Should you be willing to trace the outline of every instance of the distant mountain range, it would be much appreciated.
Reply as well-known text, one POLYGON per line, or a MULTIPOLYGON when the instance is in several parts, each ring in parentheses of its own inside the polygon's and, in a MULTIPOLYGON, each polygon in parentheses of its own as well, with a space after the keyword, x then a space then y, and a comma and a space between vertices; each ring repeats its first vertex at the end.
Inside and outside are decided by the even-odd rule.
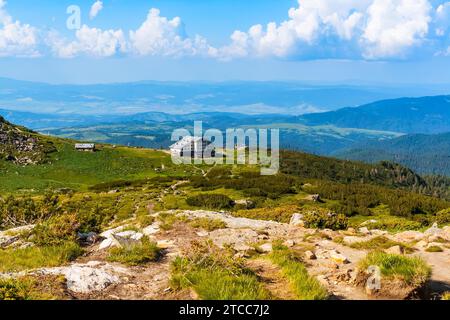
POLYGON ((162 112, 174 114, 181 114, 201 112, 235 112, 249 114, 281 114, 298 115, 314 112, 335 110, 344 107, 354 107, 374 101, 408 96, 415 97, 448 93, 447 87, 441 85, 425 86, 414 85, 394 86, 387 86, 368 84, 349 85, 335 84, 316 84, 296 82, 267 82, 245 81, 223 82, 165 82, 145 81, 130 83, 121 83, 86 85, 56 85, 0 78, 0 108, 18 111, 24 111, 37 113, 99 115, 126 115, 150 112, 162 112))
POLYGON ((415 98, 405 98, 390 100, 385 100, 372 103, 355 108, 345 108, 329 112, 303 115, 298 120, 308 125, 334 125, 338 127, 357 128, 400 132, 405 133, 437 133, 450 132, 450 95, 438 96, 415 98))
MULTIPOLYGON (((247 128, 251 127, 266 128, 279 128, 281 132, 281 147, 294 150, 301 150, 311 153, 367 162, 377 162, 383 160, 395 161, 422 173, 443 174, 450 175, 450 95, 403 98, 379 101, 355 107, 348 107, 333 111, 300 115, 264 113, 255 115, 231 112, 199 112, 184 114, 172 114, 155 111, 132 114, 115 114, 39 113, 0 109, 0 114, 8 120, 44 133, 79 140, 155 148, 168 147, 171 143, 170 136, 173 130, 179 128, 192 128, 194 121, 203 120, 205 128, 247 128)), ((232 84, 218 85, 230 95, 232 84)), ((180 90, 180 84, 173 84, 172 90, 180 90)), ((287 90, 285 83, 277 88, 287 90)), ((253 92, 253 96, 263 87, 254 85, 259 89, 253 92)), ((160 85, 152 83, 150 87, 156 88, 160 85)), ((148 83, 134 85, 147 87, 148 83)), ((279 101, 286 101, 285 97, 281 96, 279 101)), ((88 91, 94 89, 88 85, 88 91)), ((278 87, 271 82, 273 88, 278 87)), ((36 92, 42 92, 35 88, 36 92)))

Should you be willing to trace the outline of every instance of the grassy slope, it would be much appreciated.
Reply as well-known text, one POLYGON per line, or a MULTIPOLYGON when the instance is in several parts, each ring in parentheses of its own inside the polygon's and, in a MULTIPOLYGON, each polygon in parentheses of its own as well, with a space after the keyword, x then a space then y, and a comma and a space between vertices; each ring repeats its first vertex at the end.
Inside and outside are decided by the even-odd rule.
MULTIPOLYGON (((40 165, 21 167, 5 161, 0 161, 0 193, 16 192, 22 190, 28 193, 32 191, 39 192, 49 188, 57 188, 68 187, 77 190, 86 190, 89 185, 120 179, 135 179, 151 177, 157 175, 155 168, 161 168, 162 163, 167 167, 171 166, 170 156, 163 152, 157 151, 122 147, 114 148, 104 145, 100 146, 98 151, 94 153, 85 153, 74 150, 74 141, 46 138, 54 142, 59 152, 51 154, 48 163, 40 165)), ((171 168, 170 173, 171 175, 184 173, 176 172, 176 168, 171 168)))

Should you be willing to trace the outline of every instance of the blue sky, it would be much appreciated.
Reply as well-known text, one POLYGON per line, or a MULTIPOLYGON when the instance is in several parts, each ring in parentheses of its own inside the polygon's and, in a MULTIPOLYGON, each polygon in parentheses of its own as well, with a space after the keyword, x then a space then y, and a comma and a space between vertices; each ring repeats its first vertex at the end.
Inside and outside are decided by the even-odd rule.
POLYGON ((237 80, 294 80, 323 82, 432 83, 450 83, 450 2, 443 0, 303 0, 148 0, 144 1, 106 0, 57 0, 34 1, 30 0, 0 0, 0 77, 59 83, 82 83, 119 82, 143 80, 212 80, 216 81, 237 80), (66 25, 69 15, 65 12, 70 5, 77 5, 81 11, 80 25, 70 31, 66 25))

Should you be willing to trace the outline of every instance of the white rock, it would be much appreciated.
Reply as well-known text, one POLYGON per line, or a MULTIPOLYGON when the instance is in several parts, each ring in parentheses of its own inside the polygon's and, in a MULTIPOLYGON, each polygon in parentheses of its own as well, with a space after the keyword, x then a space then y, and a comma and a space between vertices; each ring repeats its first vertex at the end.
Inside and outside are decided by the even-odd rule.
POLYGON ((267 253, 272 252, 273 248, 271 243, 266 243, 264 244, 259 246, 259 249, 263 252, 267 253))
POLYGON ((114 234, 120 232, 125 229, 125 226, 119 226, 119 227, 105 231, 99 235, 104 238, 109 238, 114 234))
POLYGON ((234 250, 242 252, 250 251, 254 251, 255 250, 254 248, 244 244, 237 244, 234 246, 234 250))
POLYGON ((158 224, 153 224, 147 227, 142 230, 144 235, 148 236, 156 234, 160 232, 160 229, 158 224))
POLYGON ((393 246, 385 250, 385 252, 389 254, 393 254, 400 255, 404 253, 403 248, 398 245, 394 246, 393 246))
POLYGON ((356 243, 363 242, 366 240, 364 238, 355 236, 346 236, 343 238, 343 242, 346 244, 352 244, 356 243))
POLYGON ((349 261, 347 257, 334 250, 331 250, 329 253, 330 257, 334 262, 339 263, 349 263, 349 261))
POLYGON ((377 236, 381 236, 389 234, 388 233, 388 232, 384 230, 373 229, 369 231, 372 232, 370 233, 377 236))
POLYGON ((316 255, 311 251, 306 251, 304 254, 305 258, 308 260, 313 260, 317 259, 316 255))
POLYGON ((438 227, 437 223, 435 223, 423 233, 427 236, 438 236, 444 231, 438 227))
POLYGON ((423 240, 420 241, 415 244, 415 247, 420 248, 425 248, 428 244, 428 242, 423 240))
POLYGON ((397 234, 393 237, 396 237, 394 238, 401 242, 407 242, 418 241, 422 240, 425 236, 423 233, 416 231, 408 230, 410 231, 405 231, 397 234))
POLYGON ((35 273, 58 275, 62 275, 66 278, 67 284, 67 288, 72 291, 78 293, 90 293, 96 291, 102 291, 112 284, 119 283, 120 281, 120 277, 114 273, 119 272, 126 272, 126 270, 122 268, 118 268, 110 266, 103 266, 101 267, 97 264, 84 265, 80 264, 76 264, 66 267, 43 269, 39 270, 35 273))
POLYGON ((104 240, 100 243, 98 250, 103 250, 108 249, 114 247, 116 247, 121 248, 122 246, 118 240, 113 238, 108 238, 104 240))
POLYGON ((284 245, 290 248, 291 247, 295 246, 295 241, 293 240, 287 240, 283 242, 283 246, 284 245))
POLYGON ((200 231, 196 233, 198 235, 196 236, 203 237, 207 237, 209 234, 209 232, 205 231, 200 231))
POLYGON ((368 229, 367 227, 361 227, 363 228, 359 228, 358 231, 358 232, 366 235, 370 235, 371 233, 368 229))
POLYGON ((157 241, 157 247, 162 249, 166 249, 174 246, 174 241, 170 240, 161 240, 157 241))
POLYGON ((303 215, 299 213, 294 213, 291 218, 290 221, 290 225, 297 226, 304 226, 303 215))

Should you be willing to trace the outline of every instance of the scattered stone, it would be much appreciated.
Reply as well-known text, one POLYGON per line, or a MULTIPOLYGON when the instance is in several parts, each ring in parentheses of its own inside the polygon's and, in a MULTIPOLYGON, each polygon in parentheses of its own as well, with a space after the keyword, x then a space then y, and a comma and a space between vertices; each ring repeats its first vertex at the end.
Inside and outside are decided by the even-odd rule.
POLYGON ((303 227, 304 226, 303 215, 299 213, 294 213, 291 218, 290 221, 290 225, 303 227))
POLYGON ((363 234, 366 235, 370 235, 371 233, 368 229, 367 227, 362 227, 358 229, 358 232, 363 234))
POLYGON ((428 242, 423 240, 420 241, 415 244, 415 247, 420 248, 425 248, 428 244, 428 242))
POLYGON ((403 248, 398 245, 394 246, 393 246, 385 250, 386 253, 391 254, 402 255, 404 252, 403 248))
POLYGON ((130 231, 126 231, 114 234, 114 237, 120 241, 119 239, 128 239, 136 241, 140 241, 143 238, 144 234, 135 231, 129 230, 130 231))
POLYGON ((311 251, 306 251, 304 254, 306 259, 309 260, 316 260, 317 258, 315 254, 311 251))
POLYGON ((356 233, 356 230, 354 228, 350 227, 347 229, 348 234, 349 233, 353 233, 352 234, 356 233))
POLYGON ((157 241, 157 247, 161 249, 167 249, 174 246, 174 241, 170 240, 161 240, 157 241))
POLYGON ((285 240, 287 241, 283 242, 283 246, 284 245, 290 248, 294 246, 295 246, 295 241, 293 240, 285 240))
POLYGON ((104 240, 100 243, 98 250, 103 250, 108 249, 114 247, 121 248, 122 246, 119 241, 111 237, 104 240))
POLYGON ((365 239, 361 237, 355 236, 346 236, 343 238, 343 242, 348 245, 365 241, 365 239))
POLYGON ((105 231, 99 235, 104 238, 109 238, 114 234, 120 232, 125 229, 125 226, 119 226, 119 227, 105 231))
POLYGON ((330 258, 335 262, 338 263, 345 264, 350 262, 347 257, 342 254, 341 254, 335 250, 331 250, 329 253, 330 258))
POLYGON ((376 236, 383 236, 388 234, 388 232, 384 230, 373 229, 369 231, 372 232, 370 233, 376 236))
POLYGON ((160 229, 158 224, 155 223, 143 229, 142 231, 144 235, 149 236, 156 234, 160 232, 160 229))
POLYGON ((18 236, 7 236, 3 235, 5 236, 0 236, 0 248, 5 248, 12 245, 20 240, 20 237, 18 236))
POLYGON ((429 236, 439 236, 442 232, 443 230, 439 228, 437 223, 434 223, 431 227, 424 232, 424 235, 429 236))
POLYGON ((86 244, 92 245, 90 244, 95 244, 100 238, 97 233, 93 232, 88 232, 90 233, 78 233, 77 235, 78 239, 86 244))
POLYGON ((200 231, 196 233, 198 235, 196 236, 203 237, 207 237, 209 234, 209 232, 205 231, 200 231))
POLYGON ((273 251, 273 248, 271 243, 266 243, 264 244, 259 246, 259 248, 262 252, 267 253, 269 253, 273 251))
POLYGON ((400 242, 407 242, 418 241, 422 240, 425 236, 423 233, 416 231, 409 230, 411 231, 406 231, 399 233, 394 236, 394 238, 400 242))

